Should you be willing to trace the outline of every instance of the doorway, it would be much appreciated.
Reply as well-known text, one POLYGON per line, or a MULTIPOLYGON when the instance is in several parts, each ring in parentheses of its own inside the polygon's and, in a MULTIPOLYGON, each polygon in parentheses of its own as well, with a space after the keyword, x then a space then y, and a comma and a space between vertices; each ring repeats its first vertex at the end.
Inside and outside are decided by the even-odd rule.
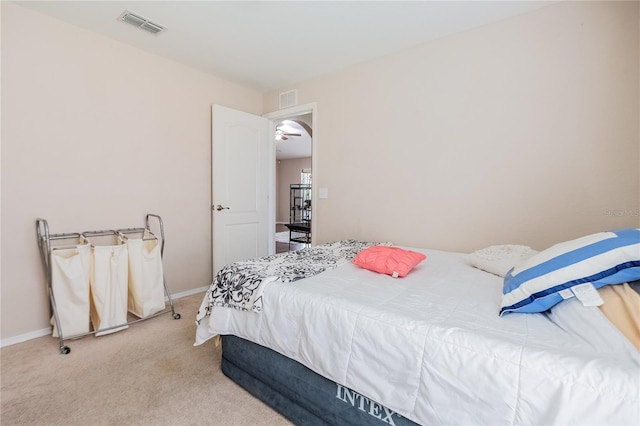
POLYGON ((315 192, 313 182, 316 176, 315 161, 316 137, 314 133, 315 123, 315 103, 286 109, 265 115, 270 121, 270 130, 273 137, 275 154, 273 200, 272 206, 273 234, 271 238, 273 246, 273 253, 296 251, 312 244, 314 239, 313 202, 315 192), (304 199, 300 199, 301 192, 298 188, 301 186, 309 189, 304 191, 304 199))

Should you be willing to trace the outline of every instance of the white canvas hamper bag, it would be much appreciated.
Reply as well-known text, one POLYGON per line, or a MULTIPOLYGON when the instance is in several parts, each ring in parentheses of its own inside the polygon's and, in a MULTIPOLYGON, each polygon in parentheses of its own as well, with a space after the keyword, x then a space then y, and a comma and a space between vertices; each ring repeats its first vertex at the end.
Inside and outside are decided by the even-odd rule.
MULTIPOLYGON (((90 270, 91 260, 89 244, 82 244, 75 248, 55 249, 51 251, 51 285, 56 307, 58 319, 63 338, 90 332, 90 270)), ((60 337, 54 315, 50 320, 53 327, 52 337, 60 337)))
POLYGON ((129 258, 128 311, 141 318, 144 318, 165 309, 165 299, 162 261, 158 239, 145 230, 143 238, 126 238, 129 258))
POLYGON ((92 250, 91 287, 91 298, 92 302, 91 319, 94 330, 99 330, 124 324, 124 326, 96 333, 96 337, 122 330, 128 327, 127 322, 127 298, 128 276, 128 259, 127 246, 123 244, 111 246, 94 246, 92 250))

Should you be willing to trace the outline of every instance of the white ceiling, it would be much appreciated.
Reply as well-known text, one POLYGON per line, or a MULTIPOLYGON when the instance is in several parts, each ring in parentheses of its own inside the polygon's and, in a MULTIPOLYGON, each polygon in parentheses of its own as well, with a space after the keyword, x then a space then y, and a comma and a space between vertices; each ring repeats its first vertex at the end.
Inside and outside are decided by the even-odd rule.
POLYGON ((17 1, 22 5, 76 25, 252 88, 262 92, 287 85, 405 49, 442 37, 467 30, 546 6, 554 1, 115 1, 17 1), (166 27, 167 31, 153 35, 117 20, 126 9, 166 27))

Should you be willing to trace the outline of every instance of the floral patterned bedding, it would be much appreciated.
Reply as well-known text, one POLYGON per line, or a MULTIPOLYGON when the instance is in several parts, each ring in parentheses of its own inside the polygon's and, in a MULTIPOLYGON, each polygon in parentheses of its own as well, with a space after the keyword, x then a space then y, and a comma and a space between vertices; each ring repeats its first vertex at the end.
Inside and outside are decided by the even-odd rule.
POLYGON ((197 324, 210 313, 213 306, 226 307, 259 313, 262 311, 262 294, 265 285, 272 281, 291 282, 313 276, 327 270, 335 268, 352 260, 358 252, 372 245, 379 245, 380 243, 351 240, 340 241, 303 249, 299 251, 284 253, 231 263, 222 268, 216 275, 214 280, 207 292, 196 317, 197 324))

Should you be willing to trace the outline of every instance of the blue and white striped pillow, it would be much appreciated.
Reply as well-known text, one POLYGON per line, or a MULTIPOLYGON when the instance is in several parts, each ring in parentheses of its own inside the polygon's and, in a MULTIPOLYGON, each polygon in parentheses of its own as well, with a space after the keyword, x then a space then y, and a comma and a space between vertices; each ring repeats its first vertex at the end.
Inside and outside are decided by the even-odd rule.
POLYGON ((590 283, 596 288, 611 284, 619 284, 640 279, 640 229, 629 228, 616 231, 598 233, 555 245, 514 266, 504 278, 503 295, 500 315, 512 312, 543 312, 563 300, 559 292, 579 284, 590 283))

